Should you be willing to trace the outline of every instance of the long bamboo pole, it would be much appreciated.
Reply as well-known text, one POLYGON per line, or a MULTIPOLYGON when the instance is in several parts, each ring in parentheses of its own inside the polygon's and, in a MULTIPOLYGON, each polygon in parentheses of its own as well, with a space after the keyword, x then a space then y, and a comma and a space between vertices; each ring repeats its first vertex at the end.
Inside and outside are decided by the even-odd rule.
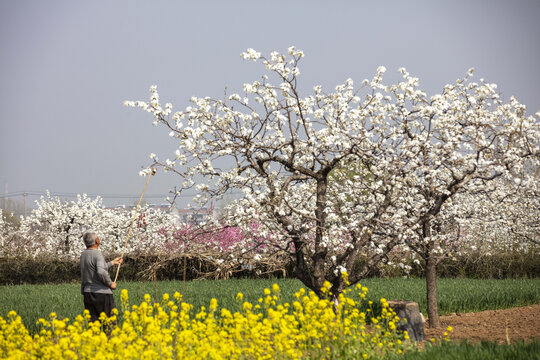
MULTIPOLYGON (((127 246, 132 227, 136 217, 141 202, 145 191, 148 185, 150 178, 156 173, 156 169, 153 168, 148 178, 138 203, 129 228, 124 247, 121 256, 122 260, 125 253, 127 246)), ((118 277, 121 264, 119 264, 117 269, 116 274, 114 281, 115 282, 116 282, 118 277)))

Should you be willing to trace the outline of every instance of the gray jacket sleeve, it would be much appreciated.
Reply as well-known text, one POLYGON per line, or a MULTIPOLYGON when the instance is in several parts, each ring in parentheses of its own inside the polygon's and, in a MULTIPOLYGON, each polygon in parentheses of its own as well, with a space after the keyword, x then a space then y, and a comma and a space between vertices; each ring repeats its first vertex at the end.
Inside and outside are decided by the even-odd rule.
POLYGON ((104 258, 102 254, 100 252, 96 262, 97 272, 98 279, 104 284, 110 287, 112 281, 108 272, 108 270, 111 265, 110 261, 106 263, 104 258))

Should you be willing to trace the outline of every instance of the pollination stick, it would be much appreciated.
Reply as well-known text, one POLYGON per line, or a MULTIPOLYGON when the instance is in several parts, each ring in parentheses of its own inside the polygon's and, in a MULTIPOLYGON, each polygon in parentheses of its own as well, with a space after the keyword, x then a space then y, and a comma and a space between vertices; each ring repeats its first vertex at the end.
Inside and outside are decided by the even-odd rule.
MULTIPOLYGON (((150 178, 156 173, 156 169, 152 167, 152 170, 148 177, 147 181, 142 192, 134 214, 132 219, 131 222, 125 242, 121 257, 123 259, 127 246, 132 227, 136 217, 141 202, 145 191, 148 185, 150 178)), ((115 282, 116 282, 118 277, 121 264, 119 264, 117 269, 116 274, 114 281, 115 282)))

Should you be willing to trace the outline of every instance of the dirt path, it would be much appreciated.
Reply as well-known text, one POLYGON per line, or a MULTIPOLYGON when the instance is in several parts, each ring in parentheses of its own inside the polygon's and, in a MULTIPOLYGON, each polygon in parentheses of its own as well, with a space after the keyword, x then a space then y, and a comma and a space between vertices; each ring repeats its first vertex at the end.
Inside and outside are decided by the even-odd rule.
POLYGON ((520 339, 527 340, 540 339, 540 304, 530 306, 500 310, 492 310, 475 313, 457 314, 453 314, 441 317, 442 328, 438 329, 430 329, 426 326, 425 331, 426 339, 437 338, 441 337, 448 326, 453 326, 453 331, 450 335, 450 339, 459 342, 464 339, 468 340, 475 343, 483 339, 505 343, 508 341, 514 342, 520 339))

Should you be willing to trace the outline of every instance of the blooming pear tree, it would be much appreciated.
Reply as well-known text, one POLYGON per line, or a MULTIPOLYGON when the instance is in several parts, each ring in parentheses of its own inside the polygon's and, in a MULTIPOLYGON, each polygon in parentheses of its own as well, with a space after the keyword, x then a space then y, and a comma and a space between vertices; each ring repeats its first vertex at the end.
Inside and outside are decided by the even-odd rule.
MULTIPOLYGON (((534 176, 526 176, 508 172, 494 178, 487 182, 483 181, 481 186, 469 186, 457 192, 443 203, 439 212, 434 214, 429 220, 429 225, 420 221, 421 226, 416 227, 417 236, 408 236, 406 242, 410 248, 418 254, 424 263, 428 294, 428 300, 433 301, 429 307, 430 325, 435 326, 438 317, 436 309, 436 266, 445 259, 461 254, 470 254, 478 258, 499 253, 534 251, 539 242, 538 219, 540 215, 538 183, 534 176), (430 237, 423 237, 427 231, 430 237)), ((538 160, 532 157, 527 162, 538 160)), ((412 215, 409 219, 415 220, 412 215)))
MULTIPOLYGON (((34 256, 38 254, 51 254, 77 258, 83 249, 82 235, 87 231, 97 232, 101 240, 101 248, 105 251, 111 253, 120 253, 125 245, 125 241, 135 210, 113 209, 104 208, 100 197, 92 199, 85 194, 77 196, 77 201, 64 201, 48 194, 36 202, 37 208, 32 211, 29 216, 23 219, 18 235, 23 244, 19 243, 18 247, 25 250, 28 255, 34 256)), ((164 229, 169 230, 179 225, 179 219, 168 213, 145 205, 139 209, 139 214, 144 214, 145 220, 144 226, 134 225, 131 234, 132 240, 127 245, 126 252, 154 252, 167 251, 163 244, 164 240, 162 233, 164 229)))
POLYGON ((537 161, 534 165, 529 163, 521 175, 514 178, 514 182, 503 184, 510 188, 507 196, 502 198, 500 202, 502 206, 495 207, 494 213, 506 219, 506 226, 510 229, 510 233, 516 237, 516 240, 528 247, 536 247, 540 245, 540 162, 537 161))
POLYGON ((132 208, 128 210, 122 209, 106 209, 101 216, 100 223, 96 230, 103 238, 103 249, 112 253, 121 253, 125 245, 127 253, 137 252, 138 253, 153 254, 166 251, 164 244, 165 238, 163 231, 171 230, 179 226, 180 222, 179 217, 160 209, 153 208, 147 204, 141 206, 135 215, 136 209, 132 208), (134 216, 135 220, 131 227, 130 240, 126 243, 127 234, 134 216))
POLYGON ((521 252, 535 251, 540 244, 540 195, 538 165, 533 169, 531 160, 522 174, 516 174, 512 180, 501 178, 491 184, 491 191, 475 197, 474 201, 468 202, 461 214, 469 214, 465 217, 461 216, 460 222, 464 230, 463 243, 479 254, 493 254, 499 252, 521 252))
MULTIPOLYGON (((411 84, 414 95, 409 98, 412 107, 406 111, 407 124, 403 129, 403 141, 414 143, 410 149, 416 153, 414 170, 405 176, 406 192, 403 203, 407 211, 406 222, 413 233, 405 238, 406 243, 425 261, 428 305, 428 314, 431 326, 438 327, 437 299, 435 278, 438 255, 443 253, 440 236, 446 237, 451 231, 450 224, 457 225, 455 217, 463 212, 458 201, 464 197, 473 202, 483 196, 493 194, 498 190, 493 186, 497 180, 513 181, 517 179, 525 185, 535 181, 529 177, 518 179, 516 174, 521 174, 528 161, 537 162, 539 157, 540 131, 539 116, 525 116, 525 107, 514 98, 505 104, 500 98, 494 84, 472 82, 472 69, 467 76, 452 85, 447 85, 441 94, 429 97, 419 91, 414 91, 416 84, 411 84)), ((510 194, 501 189, 500 197, 510 194)))
POLYGON ((32 241, 32 249, 30 251, 33 255, 42 252, 51 253, 61 255, 67 255, 82 251, 83 245, 81 241, 83 232, 87 229, 92 229, 96 227, 96 222, 103 210, 101 205, 102 199, 97 197, 93 200, 89 198, 86 194, 78 196, 76 201, 66 202, 57 197, 52 197, 47 191, 47 196, 41 196, 40 200, 36 202, 37 208, 33 210, 29 216, 22 221, 21 228, 22 233, 27 234, 29 239, 39 239, 39 241, 32 241))
POLYGON ((231 206, 227 223, 245 227, 254 222, 261 224, 262 244, 270 251, 288 255, 294 267, 294 275, 308 287, 318 293, 326 280, 332 284, 331 292, 338 294, 347 284, 356 282, 364 276, 400 242, 405 231, 403 217, 405 213, 399 206, 404 191, 403 180, 406 173, 414 168, 416 151, 410 151, 411 145, 403 140, 403 129, 408 119, 403 114, 409 83, 400 83, 390 89, 381 83, 385 68, 381 66, 371 81, 365 80, 361 89, 356 89, 350 79, 327 94, 320 86, 315 86, 311 95, 302 97, 297 86, 299 71, 297 66, 304 53, 291 46, 287 56, 273 51, 268 59, 251 49, 241 55, 246 60, 262 61, 270 75, 252 83, 244 84, 242 95, 234 93, 222 99, 192 98, 193 106, 172 115, 172 104, 161 105, 156 87, 151 87, 151 102, 125 102, 129 106, 137 106, 155 115, 155 124, 160 123, 170 129, 170 136, 180 141, 174 160, 160 161, 153 153, 154 165, 177 174, 184 179, 178 191, 196 187, 199 192, 196 200, 202 203, 213 197, 219 197, 234 189, 241 190, 245 196, 231 206), (380 93, 387 90, 400 98, 402 103, 396 105, 380 93), (198 182, 198 177, 207 178, 206 182, 198 182))
POLYGON ((406 243, 426 262, 429 314, 433 326, 437 326, 435 267, 434 255, 440 248, 439 229, 456 229, 457 223, 452 217, 460 206, 452 208, 450 201, 457 196, 471 196, 490 191, 489 183, 499 178, 511 178, 523 168, 525 160, 538 157, 538 116, 525 116, 525 107, 514 98, 503 104, 493 84, 472 81, 472 69, 465 78, 445 87, 441 93, 430 97, 420 89, 418 80, 401 67, 402 80, 395 85, 385 85, 382 80, 386 68, 380 67, 372 80, 364 80, 358 89, 350 79, 330 93, 315 85, 312 95, 300 95, 298 64, 305 54, 292 46, 286 55, 274 51, 266 58, 251 48, 241 55, 244 59, 262 62, 269 74, 254 82, 244 84, 242 94, 234 93, 221 99, 192 97, 192 106, 173 114, 171 104, 161 105, 156 87, 152 85, 150 101, 126 101, 126 105, 139 107, 153 114, 155 124, 163 124, 180 143, 173 160, 161 161, 152 153, 153 165, 175 173, 183 179, 178 192, 195 187, 199 193, 195 200, 203 204, 211 198, 220 197, 234 189, 240 189, 245 196, 232 205, 236 212, 226 220, 244 227, 253 222, 260 223, 262 234, 273 234, 264 242, 272 251, 286 253, 294 267, 294 275, 310 288, 318 292, 325 281, 331 281, 333 293, 339 293, 348 282, 356 282, 400 242, 406 243))

